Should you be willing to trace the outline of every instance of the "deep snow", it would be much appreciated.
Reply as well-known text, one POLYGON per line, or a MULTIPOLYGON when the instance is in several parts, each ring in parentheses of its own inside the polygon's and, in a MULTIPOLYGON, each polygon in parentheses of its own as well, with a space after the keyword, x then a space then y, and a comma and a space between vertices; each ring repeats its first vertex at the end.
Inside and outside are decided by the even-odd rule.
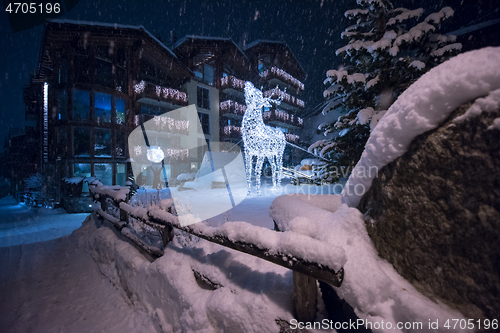
POLYGON ((80 226, 88 214, 67 214, 64 210, 60 209, 34 208, 27 206, 23 203, 19 203, 13 198, 8 196, 0 199, 0 248, 22 244, 27 244, 46 241, 58 238, 67 235, 80 226))
POLYGON ((429 71, 402 93, 381 119, 371 134, 367 142, 363 153, 346 184, 343 194, 342 201, 352 207, 357 207, 363 195, 369 189, 376 174, 366 172, 372 168, 380 169, 405 153, 412 140, 417 136, 437 127, 443 121, 459 106, 476 98, 486 96, 490 93, 500 88, 500 47, 489 47, 459 54, 429 71))

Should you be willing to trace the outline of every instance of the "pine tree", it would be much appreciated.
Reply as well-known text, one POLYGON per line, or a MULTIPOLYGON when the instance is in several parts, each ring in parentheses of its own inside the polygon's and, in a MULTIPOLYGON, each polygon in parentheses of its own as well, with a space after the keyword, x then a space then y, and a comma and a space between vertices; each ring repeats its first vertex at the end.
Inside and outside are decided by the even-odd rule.
POLYGON ((371 131, 389 107, 405 89, 431 68, 459 52, 462 45, 455 42, 456 36, 437 34, 442 21, 453 16, 453 10, 449 7, 444 7, 438 12, 430 14, 423 21, 419 21, 424 12, 422 8, 411 10, 404 8, 394 8, 389 0, 356 0, 360 8, 345 11, 345 16, 356 23, 343 31, 341 37, 348 40, 348 44, 337 50, 336 55, 342 58, 345 65, 337 70, 329 70, 324 84, 328 86, 324 93, 329 103, 322 113, 325 114, 341 106, 344 114, 334 121, 322 124, 319 129, 325 136, 333 135, 332 139, 321 140, 310 146, 309 150, 333 161, 320 172, 319 178, 329 181, 337 181, 340 166, 354 166, 360 157, 371 131))

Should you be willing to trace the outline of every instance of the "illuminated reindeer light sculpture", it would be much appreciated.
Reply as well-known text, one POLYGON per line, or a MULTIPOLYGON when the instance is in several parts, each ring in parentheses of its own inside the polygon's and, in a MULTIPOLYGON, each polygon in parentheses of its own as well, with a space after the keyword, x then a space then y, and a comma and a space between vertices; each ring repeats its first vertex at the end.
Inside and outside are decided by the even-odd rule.
POLYGON ((242 121, 242 134, 244 145, 247 185, 249 194, 251 190, 252 162, 254 155, 257 159, 255 170, 257 194, 261 196, 261 176, 264 158, 267 158, 272 167, 272 176, 274 188, 281 186, 282 172, 282 160, 286 142, 283 132, 276 128, 271 127, 264 124, 262 111, 263 107, 271 107, 271 101, 279 105, 282 101, 263 97, 262 91, 255 88, 251 82, 245 82, 245 97, 247 108, 242 121))

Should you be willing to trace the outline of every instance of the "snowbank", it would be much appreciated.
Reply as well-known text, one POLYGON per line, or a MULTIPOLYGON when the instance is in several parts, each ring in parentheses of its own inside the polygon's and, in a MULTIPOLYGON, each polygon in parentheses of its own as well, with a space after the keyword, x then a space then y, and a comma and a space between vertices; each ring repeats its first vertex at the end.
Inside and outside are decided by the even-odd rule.
POLYGON ((196 173, 183 173, 179 175, 178 175, 176 179, 179 181, 187 181, 195 179, 196 175, 196 173))
POLYGON ((130 191, 130 187, 116 185, 108 186, 100 184, 99 185, 101 186, 90 186, 89 188, 92 193, 96 194, 96 198, 98 198, 100 194, 101 195, 106 195, 112 198, 117 201, 125 201, 130 191))
POLYGON ((342 201, 352 207, 357 207, 364 193, 370 188, 372 181, 376 174, 365 172, 371 168, 380 169, 405 153, 412 140, 417 136, 437 127, 443 121, 457 108, 464 103, 476 98, 488 95, 489 92, 500 88, 500 47, 488 47, 459 55, 430 70, 404 92, 390 108, 375 128, 371 134, 361 158, 354 169, 344 189, 342 196, 342 201))
POLYGON ((412 285, 401 277, 389 263, 379 257, 367 233, 363 216, 357 209, 348 207, 340 202, 340 196, 335 195, 319 196, 313 196, 298 194, 280 196, 274 200, 270 210, 271 216, 281 230, 293 230, 297 232, 301 230, 306 234, 321 241, 344 248, 347 258, 344 281, 341 287, 335 289, 339 297, 349 303, 360 318, 374 323, 389 322, 393 324, 392 329, 373 330, 373 332, 419 332, 423 330, 396 330, 396 322, 422 322, 424 331, 428 328, 429 319, 433 322, 439 319, 440 327, 434 332, 450 332, 443 325, 447 319, 464 319, 462 315, 443 304, 437 303, 420 294, 412 285))
POLYGON ((91 254, 103 275, 120 288, 138 311, 145 312, 158 329, 164 332, 279 332, 279 327, 275 321, 278 317, 288 321, 293 317, 292 286, 292 275, 291 271, 260 259, 201 240, 195 240, 183 234, 177 234, 174 240, 165 249, 165 255, 151 263, 135 248, 127 242, 119 239, 111 228, 97 228, 94 218, 86 222, 78 231, 79 244, 91 254), (214 288, 204 288, 199 285, 194 272, 210 283, 214 288))

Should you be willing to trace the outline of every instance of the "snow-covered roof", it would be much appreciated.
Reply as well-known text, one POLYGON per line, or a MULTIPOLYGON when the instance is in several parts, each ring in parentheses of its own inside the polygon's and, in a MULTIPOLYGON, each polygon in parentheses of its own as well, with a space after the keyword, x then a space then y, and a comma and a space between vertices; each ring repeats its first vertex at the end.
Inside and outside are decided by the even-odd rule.
POLYGON ((118 29, 118 28, 125 29, 131 29, 143 31, 153 39, 172 55, 173 57, 177 58, 177 56, 165 45, 151 33, 142 25, 137 26, 135 25, 129 25, 114 23, 97 22, 89 21, 78 20, 60 19, 54 19, 49 22, 56 23, 65 24, 82 25, 97 26, 102 27, 106 27, 118 29))
POLYGON ((280 44, 285 44, 286 46, 286 42, 282 41, 276 41, 261 39, 259 39, 252 42, 245 46, 245 50, 246 50, 253 47, 258 44, 263 43, 280 44))
POLYGON ((277 41, 261 39, 259 39, 252 42, 245 46, 245 51, 246 51, 255 46, 259 44, 279 44, 284 46, 288 48, 290 52, 291 55, 297 64, 300 69, 305 73, 304 69, 289 47, 287 43, 284 41, 277 41))
POLYGON ((178 48, 178 47, 189 39, 205 40, 220 41, 226 41, 230 42, 237 48, 239 52, 245 56, 248 60, 248 58, 241 48, 230 38, 224 37, 203 36, 197 35, 187 35, 177 41, 172 47, 172 49, 174 49, 178 48))
POLYGON ((181 45, 182 44, 189 39, 209 40, 231 41, 233 40, 231 38, 221 37, 204 36, 196 35, 186 35, 177 41, 172 47, 174 49, 181 45))

